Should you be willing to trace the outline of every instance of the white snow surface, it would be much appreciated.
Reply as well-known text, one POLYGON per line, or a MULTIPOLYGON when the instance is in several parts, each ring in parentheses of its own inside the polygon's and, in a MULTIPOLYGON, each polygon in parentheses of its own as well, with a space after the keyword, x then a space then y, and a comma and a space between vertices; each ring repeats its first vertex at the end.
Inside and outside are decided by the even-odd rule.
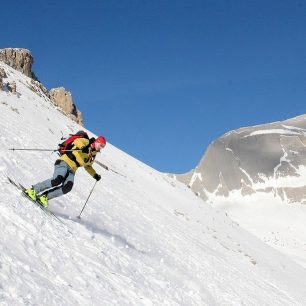
POLYGON ((0 62, 0 66, 6 70, 9 80, 16 80, 18 95, 0 90, 0 174, 1 188, 0 211, 0 305, 108 305, 184 305, 188 306, 197 305, 270 305, 306 305, 306 292, 305 287, 306 271, 304 267, 243 229, 220 209, 215 209, 194 195, 189 188, 144 164, 109 144, 97 159, 122 175, 106 170, 95 163, 95 168, 103 178, 98 182, 80 221, 77 217, 95 181, 82 169, 78 170, 73 191, 62 197, 50 201, 50 208, 65 224, 59 222, 45 215, 43 211, 21 195, 19 190, 8 182, 7 176, 27 186, 51 176, 56 155, 47 152, 9 151, 8 148, 39 148, 56 149, 62 131, 65 136, 82 128, 65 116, 41 93, 37 94, 30 89, 30 79, 0 62))
POLYGON ((298 135, 302 134, 298 132, 285 129, 272 129, 268 130, 261 130, 255 131, 251 133, 250 134, 250 135, 244 137, 246 137, 259 135, 268 134, 273 134, 290 135, 298 135))
POLYGON ((298 203, 290 204, 271 194, 258 193, 244 197, 237 191, 231 193, 228 198, 216 197, 210 200, 214 207, 221 209, 225 212, 242 227, 256 236, 266 243, 278 250, 306 268, 306 229, 305 225, 306 215, 306 206, 298 203))

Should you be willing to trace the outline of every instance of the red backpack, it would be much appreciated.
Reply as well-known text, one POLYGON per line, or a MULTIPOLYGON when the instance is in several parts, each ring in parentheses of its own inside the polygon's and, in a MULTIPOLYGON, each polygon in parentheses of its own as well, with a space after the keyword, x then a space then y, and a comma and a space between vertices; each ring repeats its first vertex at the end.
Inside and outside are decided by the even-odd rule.
POLYGON ((65 140, 65 141, 60 144, 59 145, 58 151, 60 155, 62 155, 66 153, 67 151, 72 149, 74 140, 78 138, 84 138, 89 139, 88 134, 84 131, 80 130, 82 131, 79 131, 75 134, 70 134, 70 137, 65 140))

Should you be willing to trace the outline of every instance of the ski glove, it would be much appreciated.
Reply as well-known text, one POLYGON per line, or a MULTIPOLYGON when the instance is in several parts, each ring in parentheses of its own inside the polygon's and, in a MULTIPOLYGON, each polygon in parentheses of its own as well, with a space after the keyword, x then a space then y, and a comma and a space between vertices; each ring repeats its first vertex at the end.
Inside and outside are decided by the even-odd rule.
POLYGON ((100 175, 96 173, 93 177, 94 177, 94 180, 95 178, 98 182, 101 178, 101 175, 100 175))

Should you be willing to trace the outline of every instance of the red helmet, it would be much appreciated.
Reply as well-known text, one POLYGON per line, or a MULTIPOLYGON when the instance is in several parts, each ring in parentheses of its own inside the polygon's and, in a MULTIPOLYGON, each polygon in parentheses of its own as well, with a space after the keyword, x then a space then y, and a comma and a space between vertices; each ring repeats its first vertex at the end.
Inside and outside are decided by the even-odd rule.
POLYGON ((95 142, 100 143, 106 145, 106 139, 102 136, 98 136, 95 141, 95 142))
POLYGON ((104 137, 102 136, 100 136, 96 138, 93 144, 93 146, 98 152, 105 147, 106 143, 106 141, 104 137))

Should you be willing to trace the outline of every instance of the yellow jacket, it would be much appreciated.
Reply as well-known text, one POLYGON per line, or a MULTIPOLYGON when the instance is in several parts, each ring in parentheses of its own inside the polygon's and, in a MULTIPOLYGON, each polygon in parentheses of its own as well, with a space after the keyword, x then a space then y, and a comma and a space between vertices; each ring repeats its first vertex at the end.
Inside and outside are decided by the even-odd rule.
POLYGON ((60 160, 62 160, 66 162, 71 168, 74 172, 80 167, 84 167, 87 172, 92 176, 96 175, 96 171, 93 169, 92 165, 95 159, 97 153, 98 152, 91 148, 89 144, 89 140, 85 138, 78 138, 73 142, 73 146, 71 150, 81 150, 79 151, 74 151, 68 152, 60 157, 60 160), (84 152, 80 151, 85 148, 84 152))

